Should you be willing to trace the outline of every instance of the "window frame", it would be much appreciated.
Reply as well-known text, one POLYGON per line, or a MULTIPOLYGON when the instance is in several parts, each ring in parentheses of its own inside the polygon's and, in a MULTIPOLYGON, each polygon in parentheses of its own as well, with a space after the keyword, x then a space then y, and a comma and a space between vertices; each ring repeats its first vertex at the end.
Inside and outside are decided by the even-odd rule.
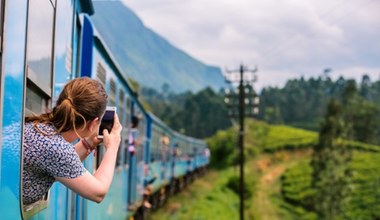
MULTIPOLYGON (((27 88, 34 92, 41 97, 41 99, 44 104, 41 104, 41 112, 45 111, 51 107, 52 103, 53 91, 54 63, 55 36, 56 18, 57 9, 55 0, 46 0, 51 4, 52 14, 51 32, 52 36, 50 52, 50 64, 49 68, 50 72, 50 80, 48 88, 43 88, 36 82, 32 78, 28 77, 28 72, 33 70, 28 66, 28 55, 30 51, 30 42, 29 37, 30 27, 30 23, 32 19, 29 12, 31 9, 30 1, 28 1, 27 8, 28 15, 27 20, 27 30, 26 51, 25 68, 25 72, 24 79, 26 83, 24 90, 24 116, 28 115, 33 112, 33 109, 28 109, 26 105, 27 95, 27 88)), ((27 219, 44 209, 48 206, 50 195, 50 188, 49 190, 44 196, 44 197, 34 203, 27 205, 23 205, 23 192, 21 189, 20 195, 20 199, 22 214, 23 218, 27 219)), ((22 182, 23 158, 21 160, 21 167, 20 178, 22 184, 22 182)), ((22 152, 23 148, 24 144, 22 144, 22 152)), ((22 136, 22 140, 24 139, 22 136)))

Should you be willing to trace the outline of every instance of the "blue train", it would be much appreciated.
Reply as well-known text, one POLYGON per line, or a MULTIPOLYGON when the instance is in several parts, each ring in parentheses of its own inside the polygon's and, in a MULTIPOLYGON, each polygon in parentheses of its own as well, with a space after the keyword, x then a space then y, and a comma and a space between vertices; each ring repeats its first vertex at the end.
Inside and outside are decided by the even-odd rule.
MULTIPOLYGON (((138 217, 144 214, 143 195, 147 175, 153 175, 156 180, 151 185, 151 193, 150 202, 154 208, 162 205, 166 198, 177 191, 194 178, 194 174, 206 167, 209 162, 209 151, 204 141, 183 135, 173 130, 152 114, 146 111, 139 101, 126 76, 117 63, 91 21, 91 15, 95 13, 91 0, 0 0, 0 171, 0 219, 126 219, 133 216, 138 217), (55 183, 44 198, 29 206, 24 206, 22 202, 22 164, 24 117, 32 113, 38 114, 52 107, 60 91, 69 79, 84 76, 98 79, 105 84, 109 97, 109 105, 117 106, 120 120, 123 126, 121 145, 119 149, 115 175, 109 192, 104 200, 99 204, 84 199, 59 183, 55 183), (133 159, 128 151, 128 137, 130 121, 133 115, 140 119, 138 128, 140 145, 137 149, 133 159)), ((84 162, 87 169, 93 173, 102 159, 104 151, 100 145, 96 155, 89 156, 84 162)))

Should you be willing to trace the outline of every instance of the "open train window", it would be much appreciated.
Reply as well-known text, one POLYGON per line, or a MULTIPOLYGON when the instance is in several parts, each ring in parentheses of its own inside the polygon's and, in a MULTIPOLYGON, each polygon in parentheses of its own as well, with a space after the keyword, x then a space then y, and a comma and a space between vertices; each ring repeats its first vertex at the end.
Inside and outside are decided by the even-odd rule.
MULTIPOLYGON (((118 112, 117 110, 118 114, 120 123, 124 126, 125 105, 125 94, 123 90, 121 89, 119 89, 119 93, 118 112)), ((125 138, 126 140, 125 129, 123 129, 121 137, 122 138, 121 145, 118 149, 116 164, 116 167, 119 167, 122 163, 122 156, 123 148, 126 148, 124 140, 125 138)))
MULTIPOLYGON (((110 89, 108 93, 108 104, 106 105, 115 106, 116 102, 115 103, 116 91, 116 84, 114 80, 112 78, 109 82, 110 85, 109 86, 110 89)), ((96 162, 95 167, 98 168, 103 158, 105 153, 105 149, 103 145, 102 147, 103 144, 101 144, 97 147, 96 162)), ((105 76, 106 73, 104 68, 98 64, 97 75, 97 77, 101 82, 105 76), (101 69, 102 67, 104 70, 104 71, 101 69)), ((119 112, 119 111, 120 110, 116 111, 119 112)))
POLYGON ((109 86, 110 88, 108 100, 109 104, 107 105, 114 106, 115 106, 116 102, 115 100, 116 96, 116 84, 114 80, 112 79, 110 79, 109 86))
MULTIPOLYGON (((99 62, 97 63, 96 72, 96 79, 100 81, 105 87, 106 82, 106 78, 107 74, 105 67, 99 62)), ((103 144, 100 144, 97 148, 96 161, 95 165, 95 169, 97 169, 99 166, 103 158, 105 152, 103 144)))
POLYGON ((125 131, 124 135, 125 133, 124 146, 125 144, 124 153, 124 167, 127 167, 128 165, 128 148, 129 142, 128 137, 130 126, 131 108, 131 101, 129 97, 127 97, 126 100, 126 104, 125 119, 125 123, 123 126, 125 131))
MULTIPOLYGON (((28 8, 27 52, 26 67, 26 79, 25 104, 25 116, 32 114, 38 114, 46 112, 51 106, 52 90, 52 77, 53 57, 54 49, 53 44, 54 40, 55 10, 55 0, 54 4, 49 0, 35 0, 29 1, 28 8)), ((43 209, 47 207, 47 202, 48 196, 47 194, 40 200, 27 206, 23 205, 24 218, 28 218, 43 209)))
POLYGON ((98 64, 97 62, 96 78, 105 85, 106 77, 106 71, 102 64, 99 62, 98 64))

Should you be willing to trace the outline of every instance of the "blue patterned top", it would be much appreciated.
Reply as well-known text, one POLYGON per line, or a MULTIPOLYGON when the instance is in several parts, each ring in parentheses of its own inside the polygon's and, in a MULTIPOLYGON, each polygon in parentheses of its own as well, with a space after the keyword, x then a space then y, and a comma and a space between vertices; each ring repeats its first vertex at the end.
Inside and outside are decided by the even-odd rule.
POLYGON ((86 170, 77 153, 76 153, 73 145, 65 140, 57 131, 53 125, 39 123, 37 124, 38 130, 34 127, 33 123, 26 123, 24 131, 23 165, 23 203, 26 205, 33 203, 41 199, 48 191, 54 182, 56 177, 75 178, 81 176, 86 170))

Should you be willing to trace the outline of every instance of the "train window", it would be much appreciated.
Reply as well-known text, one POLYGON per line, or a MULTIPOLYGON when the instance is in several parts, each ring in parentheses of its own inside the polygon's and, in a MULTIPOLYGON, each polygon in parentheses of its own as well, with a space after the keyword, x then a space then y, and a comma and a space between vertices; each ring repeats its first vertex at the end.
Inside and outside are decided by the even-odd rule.
POLYGON ((106 71, 102 64, 100 63, 97 64, 97 69, 96 73, 97 79, 103 83, 105 86, 106 78, 106 71))
POLYGON ((25 112, 26 115, 37 114, 41 113, 46 112, 50 104, 50 97, 42 92, 31 80, 28 80, 27 83, 26 93, 25 112))
POLYGON ((151 151, 151 159, 155 160, 159 160, 160 159, 159 156, 160 137, 161 130, 155 126, 153 128, 152 142, 151 151))
POLYGON ((127 129, 129 129, 129 123, 131 116, 130 117, 131 113, 131 101, 129 97, 127 97, 126 102, 126 107, 125 116, 126 114, 125 127, 127 129))
POLYGON ((109 100, 109 105, 114 106, 115 106, 115 102, 116 90, 116 84, 114 80, 112 78, 110 81, 110 85, 109 100))
POLYGON ((123 90, 121 88, 119 91, 119 111, 120 109, 119 114, 120 112, 119 117, 120 121, 123 125, 124 114, 126 113, 124 113, 125 109, 124 111, 125 101, 125 94, 123 90))
MULTIPOLYGON (((125 112, 124 108, 125 104, 125 94, 123 90, 121 88, 119 91, 119 100, 118 113, 119 119, 121 124, 124 125, 124 118, 125 112)), ((122 145, 123 146, 119 147, 117 157, 116 163, 116 167, 120 166, 122 162, 122 155, 121 155, 123 151, 122 149, 123 147, 125 148, 126 146, 124 144, 125 135, 122 135, 122 142, 121 140, 122 145)), ((121 134, 124 134, 124 130, 123 133, 121 134)))
POLYGON ((123 160, 124 164, 125 168, 128 164, 128 138, 126 138, 125 140, 124 138, 124 143, 126 147, 124 149, 124 162, 123 160))
POLYGON ((127 97, 126 100, 126 104, 125 119, 125 123, 123 127, 124 127, 125 131, 125 135, 126 139, 125 137, 124 141, 125 146, 124 151, 124 166, 127 166, 128 164, 128 137, 130 126, 130 121, 131 101, 129 97, 127 97))
MULTIPOLYGON (((110 81, 110 88, 108 101, 108 105, 115 106, 116 87, 115 81, 112 78, 110 81)), ((101 145, 97 147, 96 162, 95 167, 98 168, 103 158, 105 153, 104 146, 101 145)), ((97 73, 97 77, 99 80, 103 82, 103 75, 105 78, 105 69, 100 65, 102 64, 98 63, 97 73)), ((119 153, 118 154, 119 156, 119 153)))
MULTIPOLYGON (((28 115, 32 113, 39 114, 44 112, 51 107, 52 87, 52 79, 53 49, 55 8, 51 1, 43 0, 35 0, 29 1, 28 10, 27 52, 26 67, 27 72, 25 104, 25 115, 28 115)), ((47 207, 48 193, 42 199, 32 204, 23 207, 24 218, 28 218, 43 209, 47 207)))
POLYGON ((28 33, 27 48, 27 77, 46 94, 49 95, 53 92, 51 90, 52 74, 52 61, 53 43, 54 11, 53 5, 50 1, 42 0, 29 1, 28 33))
POLYGON ((76 60, 75 73, 75 77, 79 77, 80 75, 80 69, 81 59, 80 61, 81 56, 81 52, 80 48, 82 47, 82 41, 79 39, 81 39, 82 31, 82 25, 77 15, 76 17, 76 32, 78 41, 77 39, 76 43, 77 43, 75 52, 76 60))
POLYGON ((97 169, 100 165, 105 153, 105 148, 103 144, 103 143, 99 145, 98 144, 96 151, 96 163, 94 165, 95 167, 93 168, 97 169))

